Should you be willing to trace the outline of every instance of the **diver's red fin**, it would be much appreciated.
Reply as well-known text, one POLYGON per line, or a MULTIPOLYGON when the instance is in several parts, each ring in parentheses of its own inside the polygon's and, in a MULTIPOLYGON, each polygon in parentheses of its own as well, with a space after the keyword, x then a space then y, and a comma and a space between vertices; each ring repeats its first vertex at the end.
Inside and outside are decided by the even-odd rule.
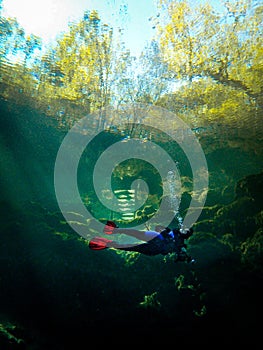
POLYGON ((90 240, 89 244, 89 248, 93 250, 102 250, 108 248, 106 244, 112 242, 112 240, 109 240, 105 238, 101 237, 94 237, 94 238, 90 240))
POLYGON ((110 220, 108 220, 105 226, 103 232, 104 230, 104 233, 108 234, 112 234, 114 230, 114 229, 118 227, 115 222, 114 222, 110 220))

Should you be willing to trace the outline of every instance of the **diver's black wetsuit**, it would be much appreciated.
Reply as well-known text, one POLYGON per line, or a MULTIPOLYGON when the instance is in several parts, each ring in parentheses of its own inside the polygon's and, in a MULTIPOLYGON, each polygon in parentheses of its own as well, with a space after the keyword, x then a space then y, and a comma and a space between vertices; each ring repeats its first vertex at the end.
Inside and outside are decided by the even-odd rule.
POLYGON ((186 248, 186 243, 185 245, 184 240, 190 237, 193 233, 192 229, 188 230, 184 233, 183 233, 176 229, 172 230, 168 228, 163 231, 157 236, 145 243, 140 244, 127 247, 117 248, 122 250, 139 252, 139 253, 151 256, 157 255, 159 254, 166 255, 170 253, 176 253, 178 261, 190 261, 193 259, 187 255, 185 248, 186 248))
POLYGON ((145 241, 145 243, 131 244, 122 244, 112 240, 107 239, 103 237, 94 237, 89 243, 89 247, 93 250, 100 250, 108 248, 112 248, 120 250, 131 251, 137 252, 146 255, 152 256, 160 254, 165 255, 172 253, 176 253, 176 261, 181 261, 194 262, 194 259, 187 255, 186 248, 185 239, 187 239, 194 233, 192 228, 184 232, 177 229, 170 230, 172 229, 167 228, 161 231, 139 231, 135 229, 124 228, 120 228, 112 221, 108 221, 104 229, 104 233, 109 235, 116 234, 125 234, 136 238, 145 241))

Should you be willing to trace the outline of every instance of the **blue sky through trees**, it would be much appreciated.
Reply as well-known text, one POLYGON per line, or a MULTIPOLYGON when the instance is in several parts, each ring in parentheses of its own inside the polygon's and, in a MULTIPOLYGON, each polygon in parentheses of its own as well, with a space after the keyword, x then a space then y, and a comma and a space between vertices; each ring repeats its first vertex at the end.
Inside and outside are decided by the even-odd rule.
POLYGON ((16 17, 18 22, 25 30, 27 34, 31 33, 41 37, 44 43, 48 43, 53 40, 55 40, 57 35, 62 32, 67 30, 68 22, 77 21, 82 17, 84 12, 88 10, 97 10, 102 21, 116 28, 124 28, 124 37, 126 45, 131 51, 131 55, 139 55, 140 53, 153 36, 155 32, 152 24, 149 18, 155 15, 157 11, 155 0, 134 1, 134 0, 44 0, 3 0, 3 16, 16 17))

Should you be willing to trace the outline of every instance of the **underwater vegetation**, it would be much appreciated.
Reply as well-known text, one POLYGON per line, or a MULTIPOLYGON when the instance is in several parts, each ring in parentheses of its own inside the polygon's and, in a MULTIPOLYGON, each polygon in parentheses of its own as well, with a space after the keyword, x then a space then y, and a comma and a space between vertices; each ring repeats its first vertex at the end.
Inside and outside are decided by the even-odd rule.
POLYGON ((144 301, 140 302, 139 305, 144 308, 160 309, 159 308, 161 307, 161 303, 158 301, 158 297, 157 292, 154 292, 150 295, 145 295, 144 297, 144 301))

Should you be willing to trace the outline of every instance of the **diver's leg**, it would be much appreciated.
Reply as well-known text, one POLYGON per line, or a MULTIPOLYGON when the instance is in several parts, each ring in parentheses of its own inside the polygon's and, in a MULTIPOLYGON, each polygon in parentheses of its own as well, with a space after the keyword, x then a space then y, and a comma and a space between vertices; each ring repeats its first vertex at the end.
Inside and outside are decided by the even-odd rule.
MULTIPOLYGON (((133 248, 140 245, 140 244, 135 245, 130 243, 128 244, 119 243, 115 241, 110 241, 112 242, 108 242, 107 245, 108 248, 112 248, 126 250, 131 251, 135 250, 133 248)), ((144 242, 143 244, 145 244, 144 242)))
POLYGON ((116 242, 113 241, 107 245, 109 248, 113 248, 126 251, 136 252, 142 254, 151 256, 159 254, 159 251, 153 248, 150 243, 132 244, 120 244, 116 242))
MULTIPOLYGON (((107 248, 111 248, 129 250, 133 250, 134 244, 123 244, 101 237, 93 237, 89 242, 89 248, 91 248, 93 250, 101 250, 107 248)), ((145 244, 147 243, 142 243, 145 244)))
POLYGON ((154 231, 141 231, 130 228, 115 228, 113 232, 114 234, 116 233, 121 234, 125 234, 146 242, 154 238, 159 235, 159 233, 154 231))
POLYGON ((153 231, 142 231, 131 228, 118 228, 116 224, 112 221, 107 221, 107 223, 104 228, 103 232, 110 235, 113 234, 125 234, 129 236, 131 236, 140 240, 146 241, 146 242, 154 238, 159 235, 159 232, 153 231))

